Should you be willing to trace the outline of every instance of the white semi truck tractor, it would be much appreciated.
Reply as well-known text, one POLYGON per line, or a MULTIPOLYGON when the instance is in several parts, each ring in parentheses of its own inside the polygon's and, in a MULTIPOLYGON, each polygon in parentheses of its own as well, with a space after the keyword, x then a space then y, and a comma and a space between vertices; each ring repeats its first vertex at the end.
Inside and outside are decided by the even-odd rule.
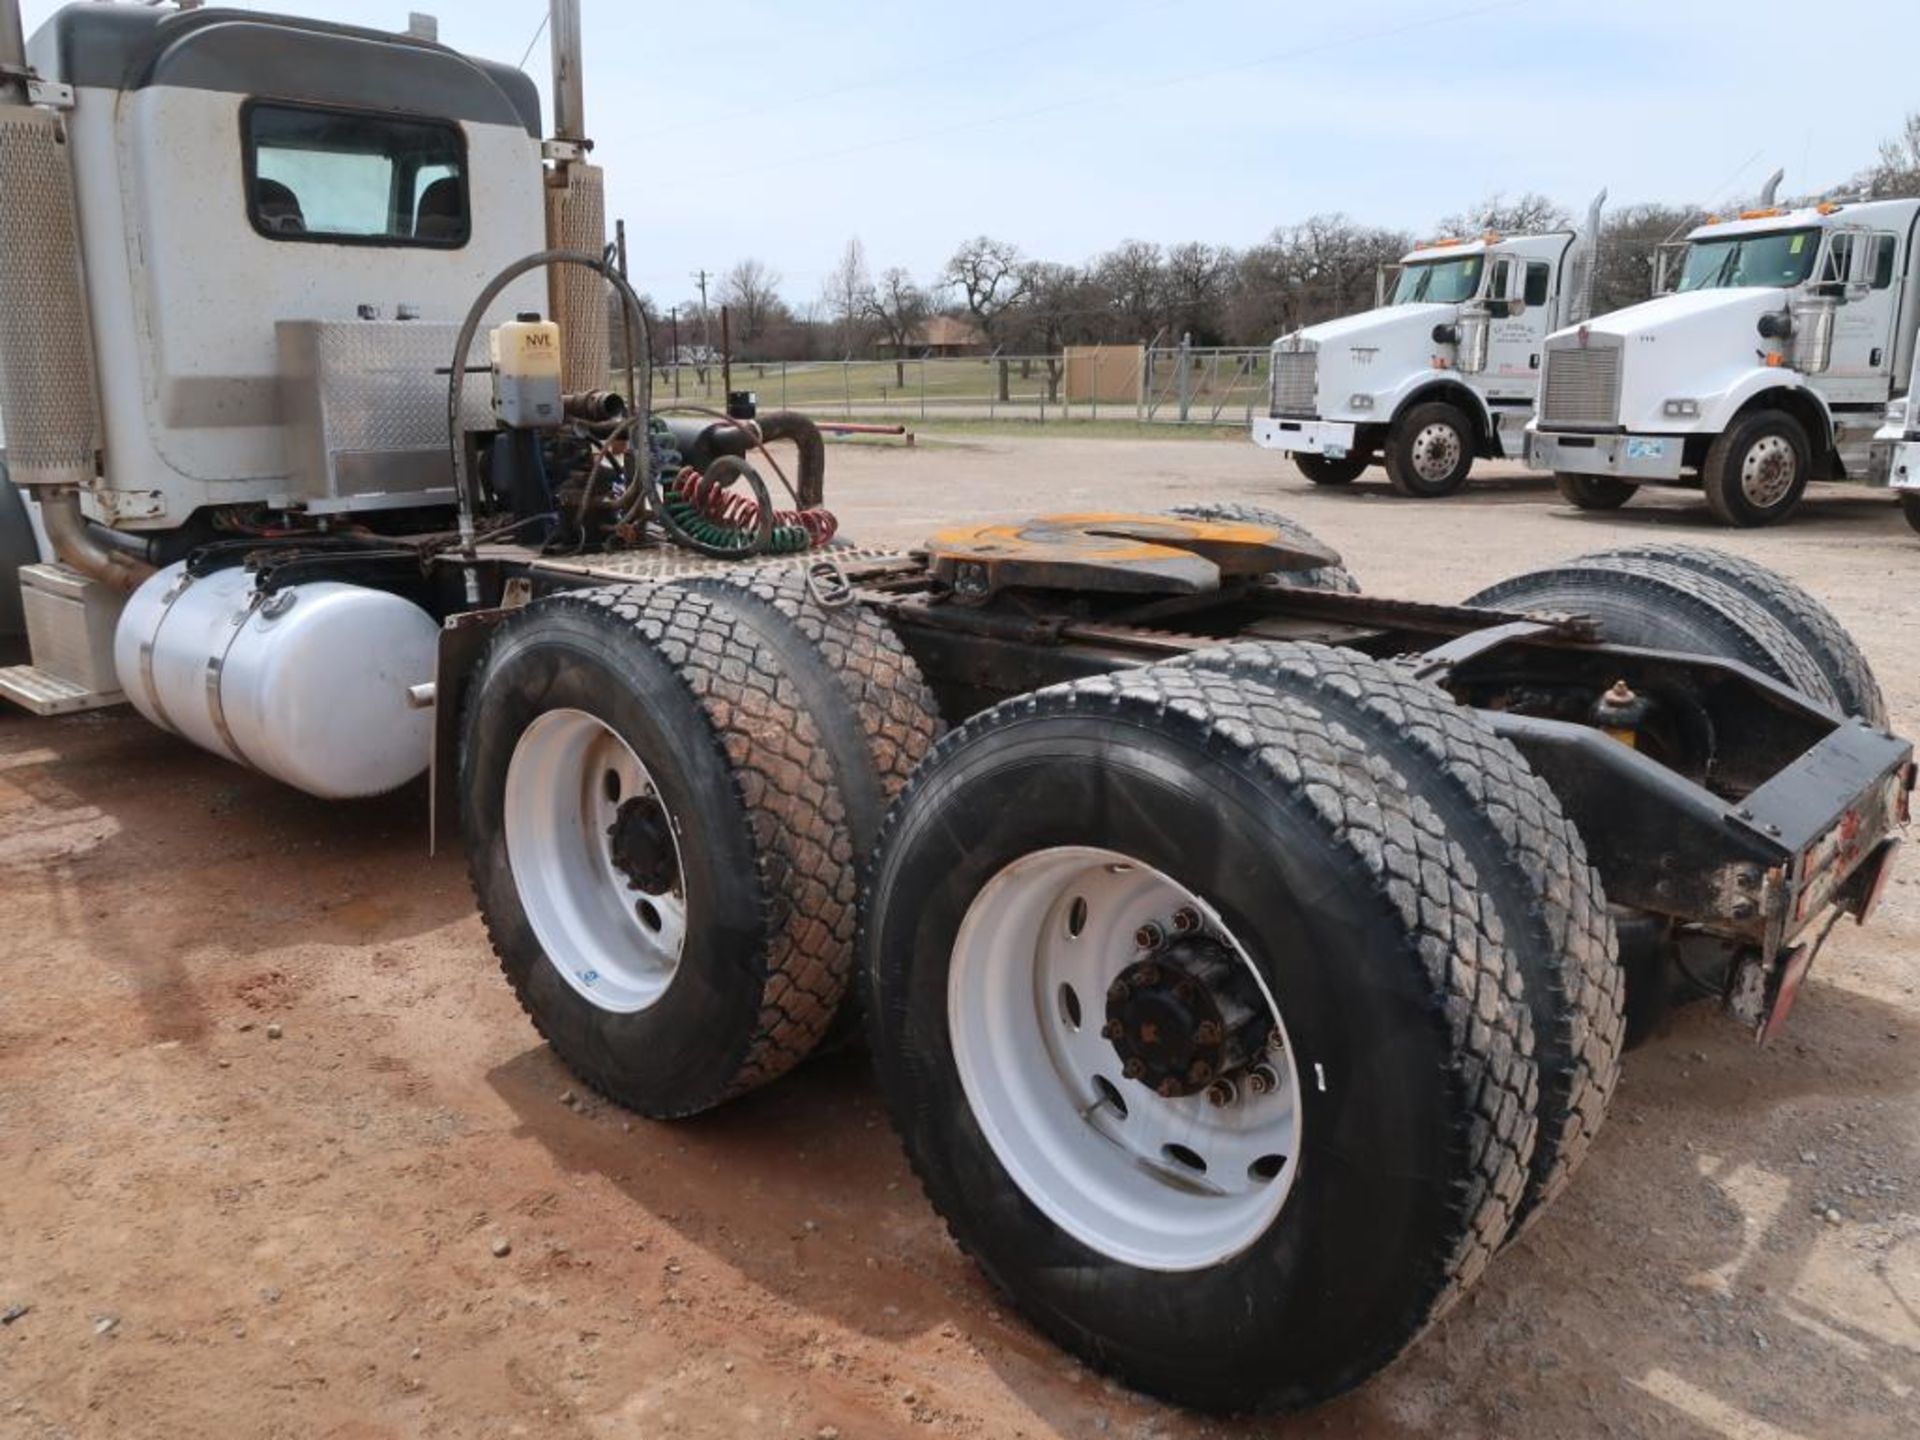
MULTIPOLYGON (((1163 516, 1090 513, 953 526, 900 553, 842 546, 823 502, 820 436, 801 417, 662 413, 638 371, 609 375, 609 287, 636 357, 649 355, 646 312, 605 252, 598 170, 586 162, 578 4, 553 0, 555 117, 546 137, 531 80, 434 40, 257 12, 93 3, 68 6, 24 45, 15 0, 0 0, 0 403, 17 506, 5 512, 31 654, 0 675, 0 693, 42 716, 125 699, 182 743, 337 803, 416 783, 431 827, 464 850, 491 951, 538 1032, 581 1081, 644 1116, 674 1120, 775 1081, 818 1047, 863 1031, 903 1146, 951 1232, 1046 1335, 1140 1388, 1212 1411, 1305 1407, 1361 1383, 1417 1338, 1570 1182, 1604 1117, 1628 1034, 1648 1031, 1689 973, 1759 1038, 1778 1030, 1832 917, 1872 915, 1905 820, 1914 767, 1860 652, 1813 598, 1762 568, 1703 550, 1611 552, 1519 576, 1452 607, 1363 595, 1336 555, 1282 516, 1218 504, 1163 516)), ((1536 262, 1552 304, 1568 237, 1541 250, 1470 252, 1524 306, 1536 262)), ((660 204, 755 207, 682 166, 649 188, 660 204)))
POLYGON ((1788 517, 1812 480, 1871 481, 1874 437, 1888 404, 1908 386, 1920 323, 1920 199, 1891 199, 1782 208, 1764 204, 1692 230, 1670 294, 1556 332, 1547 342, 1539 412, 1529 440, 1528 462, 1556 474, 1563 496, 1582 509, 1605 510, 1624 505, 1641 484, 1698 486, 1716 518, 1732 526, 1763 526, 1788 517))
POLYGON ((1272 345, 1268 414, 1253 419, 1255 443, 1287 454, 1306 478, 1319 485, 1347 485, 1378 461, 1399 493, 1427 499, 1452 494, 1466 481, 1476 458, 1520 458, 1538 384, 1543 344, 1550 331, 1585 317, 1590 301, 1594 251, 1605 191, 1592 202, 1584 229, 1514 237, 1490 234, 1426 242, 1403 257, 1384 306, 1290 332, 1272 345))

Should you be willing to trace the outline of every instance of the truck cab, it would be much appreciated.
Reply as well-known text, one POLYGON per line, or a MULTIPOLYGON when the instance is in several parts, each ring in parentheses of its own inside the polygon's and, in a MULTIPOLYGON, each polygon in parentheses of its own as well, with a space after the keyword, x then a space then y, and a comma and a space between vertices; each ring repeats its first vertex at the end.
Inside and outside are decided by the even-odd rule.
POLYGON ((1548 337, 1539 413, 1528 440, 1529 464, 1557 473, 1564 496, 1583 509, 1610 509, 1626 502, 1641 483, 1702 487, 1711 510, 1725 523, 1748 527, 1780 521, 1797 506, 1809 480, 1869 480, 1874 436, 1890 400, 1906 390, 1920 324, 1920 287, 1915 284, 1915 245, 1920 199, 1899 199, 1748 210, 1731 219, 1713 218, 1690 233, 1671 292, 1548 337))
POLYGON ((1398 492, 1422 498, 1445 496, 1463 485, 1476 458, 1518 457, 1536 394, 1544 342, 1550 331, 1584 314, 1590 287, 1592 240, 1604 194, 1595 201, 1586 230, 1516 237, 1493 235, 1426 242, 1403 257, 1384 304, 1362 313, 1292 331, 1272 346, 1269 413, 1252 422, 1255 443, 1288 454, 1311 482, 1329 485, 1348 484, 1378 459, 1398 492))

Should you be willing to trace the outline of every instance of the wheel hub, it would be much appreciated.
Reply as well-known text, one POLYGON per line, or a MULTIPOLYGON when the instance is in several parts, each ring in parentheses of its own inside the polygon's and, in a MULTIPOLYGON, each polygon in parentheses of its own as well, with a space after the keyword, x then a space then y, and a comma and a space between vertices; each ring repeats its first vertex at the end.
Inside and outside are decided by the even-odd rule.
POLYGON ((1438 482, 1446 478, 1458 463, 1462 449, 1460 438, 1449 425, 1433 424, 1422 429, 1416 437, 1412 449, 1412 456, 1416 473, 1425 481, 1438 482))
POLYGON ((621 804, 607 830, 612 863, 634 888, 654 896, 673 890, 678 880, 678 857, 668 815, 656 795, 649 793, 631 797, 621 804))
POLYGON ((1193 1095, 1246 1064, 1265 1042, 1258 1019, 1261 1007, 1258 995, 1241 995, 1240 990, 1253 988, 1225 945, 1198 935, 1178 938, 1126 968, 1108 987, 1103 1033, 1122 1063, 1122 1074, 1169 1098, 1193 1095))

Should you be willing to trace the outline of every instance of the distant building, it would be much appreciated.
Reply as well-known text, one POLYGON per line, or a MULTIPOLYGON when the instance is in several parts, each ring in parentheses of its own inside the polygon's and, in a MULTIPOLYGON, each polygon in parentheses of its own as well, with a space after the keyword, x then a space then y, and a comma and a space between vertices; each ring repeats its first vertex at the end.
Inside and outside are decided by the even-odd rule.
POLYGON ((965 320, 947 316, 934 316, 918 326, 905 346, 897 346, 889 340, 882 339, 876 346, 876 353, 882 358, 952 358, 987 354, 987 346, 984 338, 975 326, 965 320))

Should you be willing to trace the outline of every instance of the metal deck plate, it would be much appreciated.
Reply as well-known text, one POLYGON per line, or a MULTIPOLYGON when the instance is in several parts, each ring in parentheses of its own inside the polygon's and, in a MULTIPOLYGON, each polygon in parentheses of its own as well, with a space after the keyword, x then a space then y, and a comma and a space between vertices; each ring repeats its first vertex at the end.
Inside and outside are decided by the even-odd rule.
POLYGON ((1274 527, 1252 523, 1104 513, 1043 516, 1018 522, 955 527, 938 532, 926 545, 933 573, 962 596, 980 597, 1009 588, 1148 594, 1204 594, 1218 589, 1223 579, 1339 564, 1339 555, 1318 543, 1293 537, 1274 527))
POLYGON ((30 665, 0 668, 0 699, 9 700, 37 715, 46 716, 100 708, 124 702, 124 693, 120 691, 98 692, 30 665))

